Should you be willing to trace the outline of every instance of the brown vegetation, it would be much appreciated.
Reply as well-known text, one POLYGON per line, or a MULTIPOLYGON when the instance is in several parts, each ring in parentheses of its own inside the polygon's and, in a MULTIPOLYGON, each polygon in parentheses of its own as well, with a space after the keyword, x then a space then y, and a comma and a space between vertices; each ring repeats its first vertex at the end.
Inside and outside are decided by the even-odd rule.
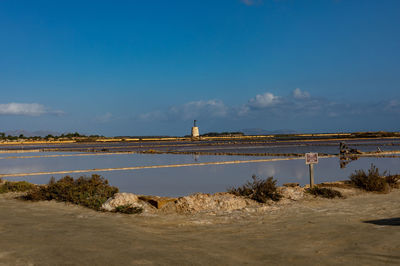
POLYGON ((249 181, 241 187, 228 189, 228 192, 237 196, 244 196, 254 200, 261 203, 265 203, 269 200, 278 201, 282 196, 277 192, 276 181, 271 177, 267 178, 266 180, 258 179, 256 175, 252 175, 252 182, 249 181))
POLYGON ((55 200, 63 202, 68 202, 85 206, 99 211, 104 202, 118 192, 118 188, 109 185, 107 180, 97 175, 93 174, 90 178, 83 176, 75 180, 71 176, 66 176, 57 181, 52 177, 47 186, 42 186, 28 192, 28 193, 24 198, 28 200, 36 201, 43 200, 55 200))
POLYGON ((394 188, 399 187, 400 175, 386 175, 386 171, 381 174, 378 169, 375 165, 371 164, 371 167, 366 174, 364 170, 356 170, 350 177, 350 182, 355 186, 364 190, 369 191, 384 192, 388 192, 390 188, 394 188))
POLYGON ((0 193, 17 192, 24 192, 35 188, 36 186, 33 184, 29 183, 25 181, 21 181, 15 182, 6 181, 4 184, 0 185, 0 193))
POLYGON ((400 188, 400 175, 398 174, 394 174, 396 175, 389 175, 385 176, 385 179, 388 185, 393 188, 400 188))
POLYGON ((319 196, 325 198, 329 198, 331 199, 336 197, 341 198, 343 197, 340 191, 334 190, 330 188, 315 186, 313 187, 306 190, 306 192, 310 194, 315 196, 319 196))
POLYGON ((114 212, 117 212, 127 214, 139 214, 143 212, 143 208, 139 207, 135 207, 129 204, 125 205, 118 206, 116 207, 114 212))

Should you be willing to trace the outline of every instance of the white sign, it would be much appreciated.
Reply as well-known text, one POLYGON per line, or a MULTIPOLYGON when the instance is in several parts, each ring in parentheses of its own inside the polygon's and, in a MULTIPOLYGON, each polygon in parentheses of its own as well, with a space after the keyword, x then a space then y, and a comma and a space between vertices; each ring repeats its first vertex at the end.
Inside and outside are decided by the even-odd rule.
POLYGON ((305 154, 306 164, 317 164, 318 162, 318 153, 307 153, 305 154))

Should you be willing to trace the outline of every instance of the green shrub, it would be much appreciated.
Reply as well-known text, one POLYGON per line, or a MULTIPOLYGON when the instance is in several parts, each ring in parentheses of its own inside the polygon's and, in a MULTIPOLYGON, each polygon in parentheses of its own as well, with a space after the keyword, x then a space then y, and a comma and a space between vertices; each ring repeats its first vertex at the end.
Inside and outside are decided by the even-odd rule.
POLYGON ((343 197, 340 191, 334 190, 330 188, 327 188, 315 186, 314 187, 307 189, 306 192, 311 194, 315 196, 319 196, 325 198, 333 198, 337 197, 341 198, 343 197))
POLYGON ((0 193, 17 192, 24 192, 35 188, 36 186, 36 185, 29 183, 25 181, 12 182, 6 181, 4 184, 0 185, 0 193))
POLYGON ((385 172, 382 174, 379 173, 379 169, 377 168, 372 164, 371 163, 371 167, 368 171, 367 175, 364 170, 356 170, 355 173, 351 174, 350 179, 351 183, 355 186, 359 188, 361 188, 367 191, 387 192, 388 188, 388 184, 385 178, 383 176, 387 173, 385 172))
POLYGON ((237 188, 232 188, 228 189, 229 193, 239 196, 244 196, 254 200, 258 202, 266 203, 269 198, 274 201, 278 201, 282 196, 277 192, 276 181, 275 179, 274 181, 272 176, 265 180, 258 179, 256 175, 252 175, 252 182, 248 181, 245 185, 237 188))
POLYGON ((134 207, 129 204, 125 205, 118 206, 115 208, 115 212, 117 212, 127 214, 139 214, 143 212, 143 208, 139 207, 134 207))
POLYGON ((25 199, 34 201, 45 200, 55 200, 63 202, 68 202, 88 207, 97 210, 99 210, 104 202, 118 192, 118 188, 110 186, 107 180, 98 175, 93 174, 90 178, 83 176, 75 180, 71 176, 66 176, 57 181, 53 177, 47 185, 31 191, 25 197, 25 199))

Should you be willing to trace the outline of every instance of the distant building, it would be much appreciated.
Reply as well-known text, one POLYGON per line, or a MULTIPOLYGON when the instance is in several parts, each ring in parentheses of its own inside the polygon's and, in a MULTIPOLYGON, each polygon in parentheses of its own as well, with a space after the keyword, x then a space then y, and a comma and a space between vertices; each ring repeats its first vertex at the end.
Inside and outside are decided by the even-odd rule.
POLYGON ((196 124, 197 120, 194 120, 194 124, 191 131, 191 137, 194 139, 198 139, 199 137, 199 129, 196 124))

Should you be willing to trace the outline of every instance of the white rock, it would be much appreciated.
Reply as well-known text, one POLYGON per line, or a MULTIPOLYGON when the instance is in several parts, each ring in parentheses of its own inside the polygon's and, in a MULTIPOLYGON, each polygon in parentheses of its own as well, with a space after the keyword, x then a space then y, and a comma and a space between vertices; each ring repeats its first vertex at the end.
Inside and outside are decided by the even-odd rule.
POLYGON ((279 186, 278 191, 283 197, 284 198, 292 200, 299 200, 303 198, 304 196, 304 188, 298 186, 296 187, 280 187, 279 186))
POLYGON ((218 193, 211 195, 209 194, 197 193, 192 195, 179 198, 176 202, 176 207, 178 212, 189 213, 193 213, 203 211, 230 211, 244 208, 250 205, 256 205, 257 203, 249 199, 244 198, 236 196, 232 194, 226 193, 218 193))
POLYGON ((142 207, 143 204, 141 202, 140 203, 137 195, 130 193, 117 193, 111 198, 110 198, 102 205, 102 209, 103 209, 107 211, 111 211, 115 210, 116 207, 126 205, 130 205, 134 207, 142 207))

